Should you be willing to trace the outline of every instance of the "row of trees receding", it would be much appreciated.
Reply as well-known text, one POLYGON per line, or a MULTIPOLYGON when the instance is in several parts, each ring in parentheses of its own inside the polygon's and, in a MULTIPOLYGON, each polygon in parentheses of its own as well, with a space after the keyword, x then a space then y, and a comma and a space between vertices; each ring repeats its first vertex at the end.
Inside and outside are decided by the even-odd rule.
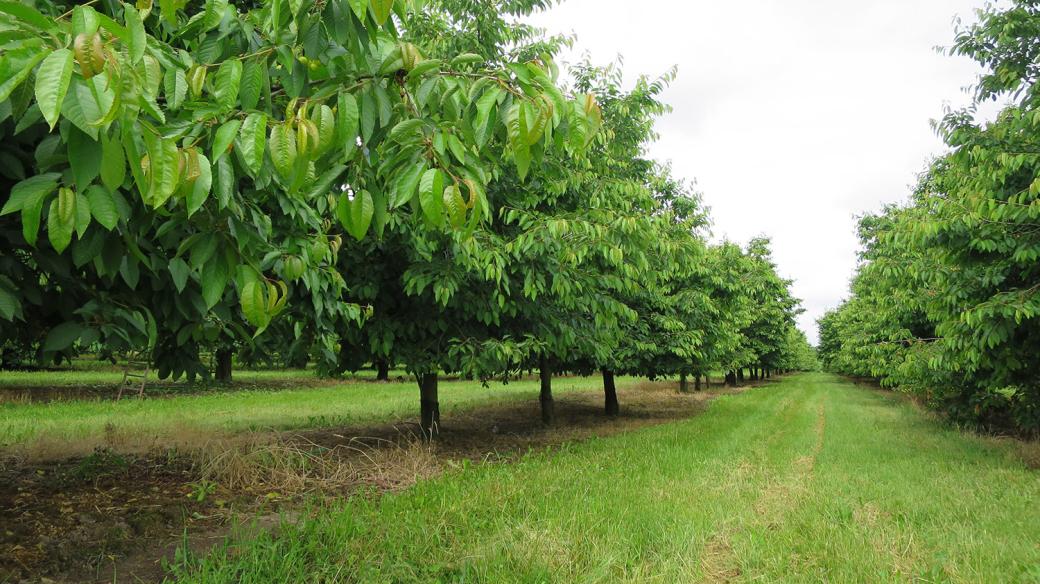
POLYGON ((566 87, 552 58, 570 39, 548 36, 516 20, 552 3, 542 0, 463 1, 459 0, 272 0, 253 3, 101 0, 76 6, 42 0, 30 5, 0 1, 0 324, 4 361, 55 361, 85 350, 146 356, 164 378, 230 377, 232 359, 298 365, 314 362, 327 375, 375 364, 384 378, 393 365, 414 374, 420 388, 423 430, 432 434, 439 423, 437 381, 443 371, 481 379, 508 378, 527 368, 541 370, 543 419, 553 422, 551 375, 564 371, 603 374, 607 414, 618 413, 614 375, 695 377, 718 371, 757 373, 811 367, 813 352, 793 324, 798 305, 771 260, 768 239, 746 245, 707 243, 708 217, 696 194, 645 155, 671 74, 624 89, 617 67, 575 66, 566 87))
POLYGON ((976 87, 975 104, 1000 98, 1010 101, 993 122, 976 121, 974 107, 947 114, 937 127, 951 150, 926 169, 910 201, 863 218, 859 224, 864 251, 849 301, 821 319, 821 357, 827 366, 843 373, 879 378, 885 385, 901 387, 962 423, 990 430, 1011 430, 1034 435, 1040 432, 1040 154, 1040 70, 1035 66, 1040 55, 1040 5, 1031 0, 1018 0, 1004 8, 986 7, 977 24, 958 32, 952 53, 971 57, 985 68, 976 87))

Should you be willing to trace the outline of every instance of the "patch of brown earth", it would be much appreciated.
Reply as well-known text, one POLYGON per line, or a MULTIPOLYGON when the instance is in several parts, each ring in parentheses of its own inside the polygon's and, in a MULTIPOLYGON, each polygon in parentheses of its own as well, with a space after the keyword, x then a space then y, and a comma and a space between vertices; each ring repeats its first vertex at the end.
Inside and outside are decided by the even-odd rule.
POLYGON ((241 516, 261 518, 254 528, 265 529, 277 524, 278 514, 298 509, 303 500, 314 496, 343 497, 366 487, 376 492, 400 489, 459 466, 462 461, 494 462, 511 460, 527 451, 596 436, 603 436, 690 417, 702 411, 711 397, 740 390, 722 389, 679 395, 676 383, 658 382, 619 389, 622 416, 612 419, 602 415, 602 394, 594 392, 569 393, 556 398, 557 425, 547 428, 541 424, 537 395, 530 402, 497 404, 460 412, 444 412, 439 439, 431 445, 418 440, 416 425, 407 423, 286 433, 265 432, 220 439, 189 453, 162 453, 134 458, 102 450, 89 457, 48 464, 9 462, 0 472, 0 582, 145 582, 162 580, 161 560, 170 558, 181 543, 201 552, 220 542, 241 516))

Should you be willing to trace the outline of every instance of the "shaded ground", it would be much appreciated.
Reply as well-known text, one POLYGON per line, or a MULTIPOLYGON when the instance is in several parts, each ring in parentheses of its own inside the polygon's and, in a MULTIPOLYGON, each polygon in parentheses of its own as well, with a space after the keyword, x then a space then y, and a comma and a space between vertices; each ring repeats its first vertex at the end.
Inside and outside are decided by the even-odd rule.
POLYGON ((432 447, 415 440, 415 425, 404 423, 287 433, 266 432, 241 435, 185 452, 129 457, 102 450, 84 458, 43 465, 9 462, 0 474, 0 581, 113 582, 157 581, 162 577, 161 558, 169 558, 188 532, 190 547, 202 551, 223 539, 240 516, 261 516, 257 528, 273 526, 278 513, 290 512, 313 495, 340 497, 367 487, 377 492, 408 487, 417 481, 461 466, 466 461, 507 461, 530 449, 549 447, 569 441, 611 434, 692 416, 703 410, 709 398, 732 391, 719 389, 695 394, 677 394, 674 383, 659 382, 618 389, 623 413, 617 420, 603 417, 601 392, 573 392, 556 398, 558 424, 551 429, 541 426, 537 400, 486 406, 445 417, 440 439, 432 447))
MULTIPOLYGON (((289 390, 300 388, 332 387, 349 383, 375 380, 322 378, 302 374, 297 377, 291 377, 267 379, 249 379, 225 384, 199 382, 193 383, 149 380, 144 391, 147 397, 170 397, 209 393, 229 392, 249 390, 289 390)), ((68 400, 115 400, 119 394, 119 384, 115 381, 104 381, 92 384, 79 384, 42 387, 32 385, 6 384, 0 387, 0 403, 41 403, 68 400)), ((126 388, 123 394, 123 399, 132 399, 137 397, 138 392, 137 388, 126 388)))

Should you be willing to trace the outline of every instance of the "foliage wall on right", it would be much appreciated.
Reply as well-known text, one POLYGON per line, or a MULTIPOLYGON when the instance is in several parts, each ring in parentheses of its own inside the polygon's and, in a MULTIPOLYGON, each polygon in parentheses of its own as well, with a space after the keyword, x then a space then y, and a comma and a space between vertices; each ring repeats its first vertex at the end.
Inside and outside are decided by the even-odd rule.
POLYGON ((949 113, 935 125, 950 150, 927 167, 909 201, 861 218, 859 227, 862 252, 849 299, 820 319, 820 356, 825 366, 840 373, 876 378, 884 385, 903 389, 962 424, 982 430, 1040 435, 1040 262, 1040 64, 1040 4, 1032 0, 1017 0, 1009 7, 986 6, 975 25, 959 29, 949 54, 971 57, 985 69, 975 86, 972 107, 949 113), (975 120, 976 105, 999 98, 1009 103, 992 122, 975 120))

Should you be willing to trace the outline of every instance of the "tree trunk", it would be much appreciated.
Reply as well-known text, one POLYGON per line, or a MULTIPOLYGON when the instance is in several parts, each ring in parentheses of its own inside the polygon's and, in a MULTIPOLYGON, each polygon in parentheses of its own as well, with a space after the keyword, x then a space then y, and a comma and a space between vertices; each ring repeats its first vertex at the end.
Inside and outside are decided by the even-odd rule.
POLYGON ((438 373, 426 373, 419 376, 421 414, 420 427, 423 438, 427 440, 432 440, 439 434, 440 424, 438 393, 438 373))
MULTIPOLYGON (((680 382, 679 389, 680 393, 689 393, 689 386, 686 373, 682 373, 680 376, 680 382)), ((699 381, 698 384, 699 387, 699 381)))
POLYGON ((376 381, 389 381, 389 362, 383 359, 376 361, 377 373, 376 381))
POLYGON ((765 376, 767 379, 771 377, 771 370, 768 368, 766 368, 765 371, 765 376))
POLYGON ((695 382, 694 390, 697 392, 701 391, 702 387, 701 378, 702 377, 698 374, 694 376, 695 382))
POLYGON ((216 354, 215 377, 216 381, 220 383, 232 383, 232 366, 233 350, 229 348, 222 348, 217 350, 216 354))
POLYGON ((605 415, 613 417, 619 415, 620 411, 616 390, 614 375, 613 371, 603 368, 601 371, 603 377, 605 398, 605 415))
POLYGON ((742 384, 743 384, 745 380, 744 369, 742 368, 738 368, 737 373, 737 381, 742 384))
POLYGON ((725 384, 731 387, 736 387, 737 381, 736 375, 734 371, 728 371, 725 377, 725 384))
POLYGON ((548 426, 555 424, 556 418, 551 385, 552 377, 552 371, 547 357, 543 356, 540 359, 540 366, 539 373, 541 386, 540 387, 540 400, 542 423, 548 426))

